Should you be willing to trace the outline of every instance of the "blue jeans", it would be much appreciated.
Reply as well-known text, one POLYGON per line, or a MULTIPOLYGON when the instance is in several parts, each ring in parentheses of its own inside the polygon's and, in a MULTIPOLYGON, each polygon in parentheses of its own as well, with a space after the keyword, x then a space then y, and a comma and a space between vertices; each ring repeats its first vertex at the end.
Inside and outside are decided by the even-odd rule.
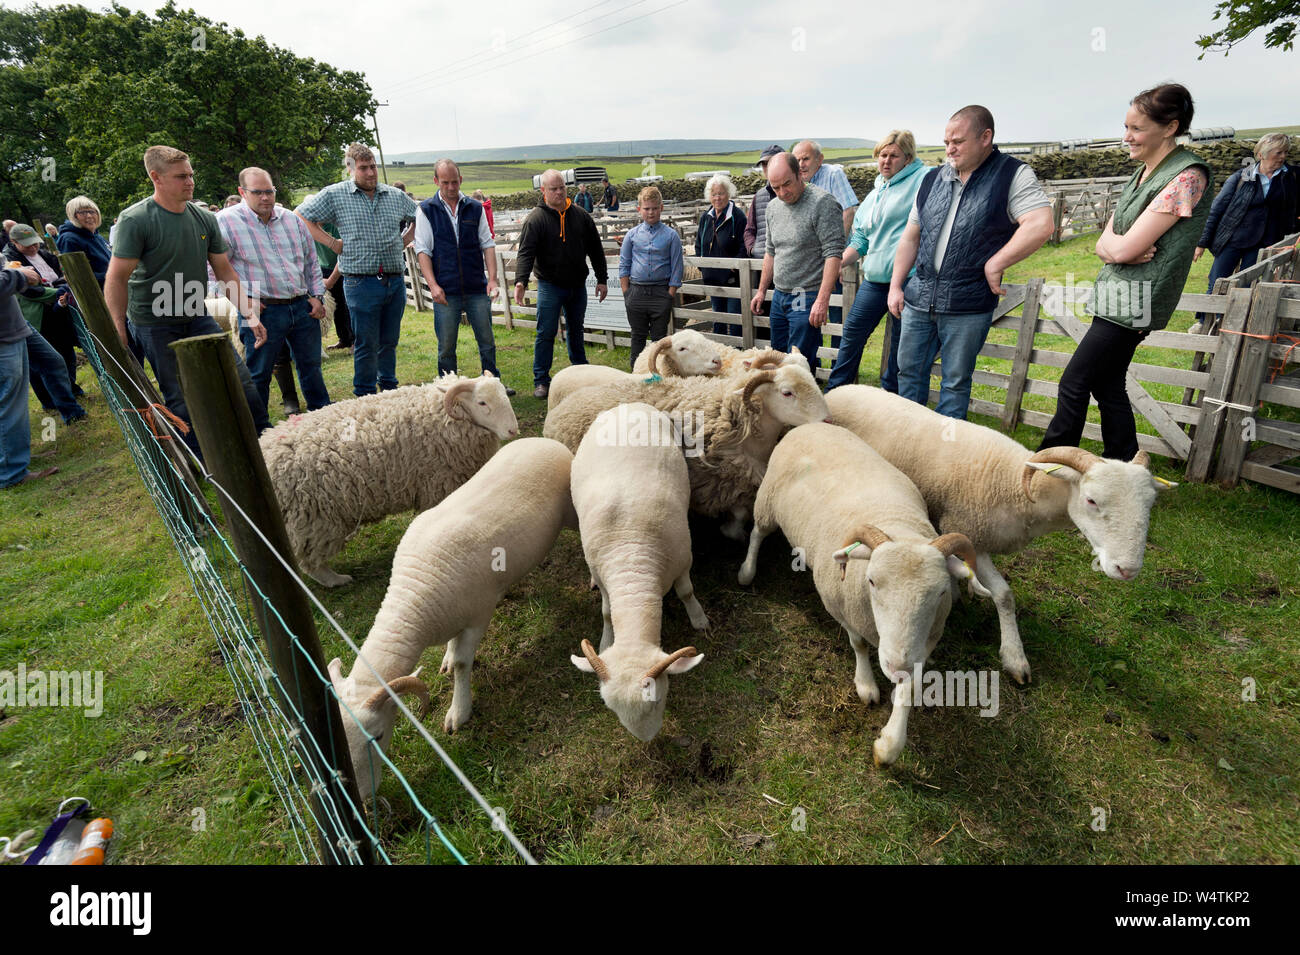
POLYGON ((380 277, 343 275, 343 291, 351 316, 355 339, 353 348, 354 368, 353 390, 355 395, 362 396, 396 388, 396 351, 406 300, 405 285, 401 272, 380 277))
MULTIPOLYGON (((201 459, 201 452, 195 435, 179 380, 178 366, 174 350, 168 345, 183 339, 203 335, 224 333, 215 320, 206 315, 160 326, 128 325, 143 349, 154 372, 164 404, 174 414, 192 426, 190 432, 182 437, 186 443, 201 459)), ((261 399, 244 362, 235 355, 235 366, 258 434, 270 426, 265 402, 261 399)), ((128 396, 131 401, 144 401, 139 395, 128 396)), ((273 353, 267 356, 274 359, 273 353)))
POLYGON ((261 314, 261 322, 266 327, 267 339, 261 348, 255 348, 254 332, 240 324, 240 337, 244 345, 246 365, 263 406, 268 404, 269 386, 275 365, 286 342, 293 364, 296 368, 309 411, 316 410, 331 403, 321 372, 321 339, 318 319, 311 318, 309 301, 305 297, 286 305, 264 304, 261 314))
POLYGON ((794 347, 798 347, 814 372, 820 366, 817 351, 822 341, 821 330, 810 325, 808 320, 812 306, 816 299, 816 291, 789 293, 778 289, 773 292, 770 313, 771 335, 771 347, 779 351, 788 352, 794 347))
POLYGON ((86 417, 86 411, 74 397, 64 358, 55 349, 40 333, 34 332, 26 340, 29 374, 33 383, 39 381, 43 389, 34 388, 43 405, 47 398, 66 423, 86 417))
POLYGON ((11 343, 0 343, 0 489, 16 485, 26 476, 30 462, 30 427, 27 392, 29 371, 27 346, 24 340, 11 343))
MULTIPOLYGON (((739 298, 729 298, 721 296, 711 296, 711 305, 714 312, 730 314, 741 314, 741 303, 739 298)), ((723 335, 742 336, 743 330, 742 326, 729 324, 715 321, 713 325, 713 333, 723 335)))
POLYGON ((976 358, 986 339, 991 325, 993 312, 973 313, 932 313, 905 306, 902 314, 898 356, 899 370, 899 394, 922 405, 928 401, 931 368, 936 355, 942 353, 942 371, 940 397, 935 410, 942 415, 959 419, 966 419, 976 358))
POLYGON ((489 372, 495 377, 500 378, 495 359, 495 346, 491 321, 491 303, 486 293, 460 295, 447 295, 447 305, 434 304, 435 327, 438 343, 438 373, 457 372, 457 340, 460 315, 465 314, 476 338, 482 370, 489 372))
POLYGON ((550 368, 553 360, 554 339, 558 331, 560 313, 563 308, 567 324, 567 347, 570 364, 586 364, 583 323, 587 300, 586 285, 560 286, 538 279, 537 320, 533 373, 535 385, 551 384, 550 368))
MULTIPOLYGON (((857 382, 862 354, 867 340, 887 313, 889 283, 862 282, 844 325, 844 332, 838 355, 826 387, 827 392, 839 386, 857 382)), ((888 324, 890 340, 887 362, 880 384, 883 389, 892 393, 898 393, 898 352, 900 332, 900 321, 889 315, 888 324)))

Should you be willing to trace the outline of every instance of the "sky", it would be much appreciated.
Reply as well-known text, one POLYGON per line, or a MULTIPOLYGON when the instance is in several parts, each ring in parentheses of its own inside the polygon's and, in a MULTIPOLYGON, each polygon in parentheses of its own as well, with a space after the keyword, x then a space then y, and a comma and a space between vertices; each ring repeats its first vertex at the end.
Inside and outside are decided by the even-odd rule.
MULTIPOLYGON (((325 4, 295 0, 177 0, 182 6, 308 57, 365 74, 379 102, 378 127, 386 154, 582 141, 668 138, 825 139, 838 136, 876 139, 894 127, 911 129, 920 143, 940 143, 946 117, 971 102, 993 110, 998 141, 1120 137, 1127 101, 1142 89, 1171 79, 1188 85, 1197 106, 1193 127, 1300 125, 1300 53, 1265 49, 1261 30, 1224 56, 1215 52, 1198 61, 1197 36, 1213 31, 1216 0, 1096 0, 1071 4, 1009 0, 924 0, 844 3, 827 0, 481 0, 456 4, 395 0, 380 4, 325 4)), ((160 3, 123 2, 126 7, 153 11, 160 3)))

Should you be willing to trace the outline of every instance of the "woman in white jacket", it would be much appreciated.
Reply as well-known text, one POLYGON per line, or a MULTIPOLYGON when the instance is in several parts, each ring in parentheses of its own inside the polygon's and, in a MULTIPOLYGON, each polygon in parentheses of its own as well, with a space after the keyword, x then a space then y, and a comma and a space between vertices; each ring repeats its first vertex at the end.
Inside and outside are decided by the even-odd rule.
MULTIPOLYGON (((843 253, 843 266, 862 259, 861 284, 847 317, 837 359, 829 377, 827 391, 844 384, 856 383, 862 354, 868 338, 888 311, 887 302, 896 248, 905 227, 926 167, 915 155, 915 139, 910 131, 892 130, 877 143, 874 152, 879 170, 873 189, 863 200, 855 216, 849 242, 843 253)), ((890 349, 886 370, 881 380, 881 388, 897 394, 899 319, 889 316, 890 349)))

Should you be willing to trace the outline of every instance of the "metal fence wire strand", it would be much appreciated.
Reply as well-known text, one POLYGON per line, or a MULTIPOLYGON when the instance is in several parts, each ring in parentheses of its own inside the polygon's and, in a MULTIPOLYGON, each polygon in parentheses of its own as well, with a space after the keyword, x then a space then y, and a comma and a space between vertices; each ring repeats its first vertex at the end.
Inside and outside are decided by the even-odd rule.
MULTIPOLYGON (((305 731, 298 694, 282 684, 269 662, 254 629, 249 626, 252 605, 259 602, 290 636, 292 646, 348 717, 359 725, 356 715, 338 696, 328 675, 320 672, 273 602, 269 600, 208 512, 183 483, 165 480, 175 469, 159 442, 170 439, 190 456, 203 480, 216 491, 227 520, 243 519, 286 570, 321 615, 358 659, 371 667, 349 635, 298 576, 291 562, 279 553, 183 441, 171 422, 160 415, 153 416, 163 438, 155 437, 135 407, 147 407, 151 401, 141 393, 139 406, 132 402, 102 365, 102 354, 118 363, 73 309, 77 333, 144 483, 181 557, 195 594, 208 620, 253 740, 269 771, 271 785, 285 809, 299 857, 305 862, 359 863, 360 856, 342 819, 355 818, 379 860, 393 862, 359 805, 336 805, 329 786, 316 767, 328 765, 321 742, 305 731), (324 834, 332 859, 323 859, 317 833, 324 834), (176 499, 171 486, 183 487, 191 499, 176 499)), ((367 766, 353 767, 356 773, 380 771, 380 764, 391 772, 424 822, 426 862, 434 862, 433 837, 457 864, 468 863, 396 767, 368 733, 367 766)), ((525 863, 535 864, 534 858, 432 735, 390 689, 398 711, 425 741, 525 863)), ((371 818, 380 819, 376 794, 371 818)), ((134 380, 119 365, 124 381, 134 380)))

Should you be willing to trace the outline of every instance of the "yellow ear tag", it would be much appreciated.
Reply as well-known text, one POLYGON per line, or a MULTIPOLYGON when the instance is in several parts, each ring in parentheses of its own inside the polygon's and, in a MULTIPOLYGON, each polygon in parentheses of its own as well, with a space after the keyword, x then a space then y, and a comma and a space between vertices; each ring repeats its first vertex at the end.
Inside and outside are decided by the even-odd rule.
POLYGON ((1057 470, 1061 469, 1062 465, 1058 464, 1054 464, 1044 468, 1040 469, 1045 473, 1052 474, 1057 470))
POLYGON ((1152 475, 1153 479, 1161 484, 1166 487, 1173 487, 1177 486, 1176 482, 1172 482, 1157 476, 1152 475))

